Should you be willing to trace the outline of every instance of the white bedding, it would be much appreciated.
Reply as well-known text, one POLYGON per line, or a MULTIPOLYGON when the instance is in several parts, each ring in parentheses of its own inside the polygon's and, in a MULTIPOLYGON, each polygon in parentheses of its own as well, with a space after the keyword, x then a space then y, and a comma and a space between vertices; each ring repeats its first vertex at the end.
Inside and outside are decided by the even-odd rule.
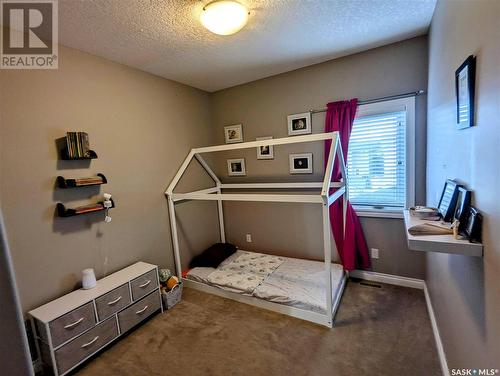
MULTIPOLYGON (((262 299, 295 307, 321 313, 325 313, 326 290, 324 278, 324 263, 319 261, 313 261, 293 258, 281 257, 285 260, 252 291, 244 291, 226 286, 216 286, 226 290, 254 296, 262 299)), ((195 281, 213 285, 209 280, 209 276, 217 270, 225 267, 239 257, 244 251, 239 250, 223 262, 217 269, 197 267, 189 271, 187 278, 195 281)), ((332 264, 332 296, 333 300, 340 291, 344 273, 342 265, 336 264, 332 264)))
POLYGON ((230 261, 219 267, 207 276, 207 281, 211 284, 223 288, 229 288, 237 290, 247 294, 252 294, 257 287, 281 265, 285 260, 281 257, 252 252, 240 251, 238 257, 234 258, 230 261))

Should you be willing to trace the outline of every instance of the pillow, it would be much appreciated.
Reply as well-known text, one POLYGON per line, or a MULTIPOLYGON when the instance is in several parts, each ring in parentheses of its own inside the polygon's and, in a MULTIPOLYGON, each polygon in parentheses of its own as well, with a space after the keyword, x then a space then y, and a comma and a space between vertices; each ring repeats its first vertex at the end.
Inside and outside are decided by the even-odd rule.
POLYGON ((204 251, 199 255, 194 257, 189 264, 189 268, 202 267, 209 267, 216 268, 228 257, 235 253, 238 248, 232 244, 228 243, 216 243, 204 251))

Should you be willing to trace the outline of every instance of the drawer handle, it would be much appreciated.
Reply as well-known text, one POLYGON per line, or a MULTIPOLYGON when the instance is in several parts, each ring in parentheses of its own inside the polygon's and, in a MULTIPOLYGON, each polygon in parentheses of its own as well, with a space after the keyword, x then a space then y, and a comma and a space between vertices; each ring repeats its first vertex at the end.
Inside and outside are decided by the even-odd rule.
POLYGON ((119 302, 122 298, 122 296, 120 296, 114 300, 107 303, 109 305, 113 305, 119 302))
POLYGON ((144 288, 150 284, 151 282, 151 280, 148 280, 148 281, 141 285, 139 285, 140 288, 144 288))
POLYGON ((84 319, 83 317, 74 322, 70 324, 65 325, 64 327, 65 329, 69 329, 77 325, 83 321, 84 319))
POLYGON ((93 340, 89 342, 82 345, 81 348, 85 348, 95 343, 99 338, 99 336, 96 336, 93 340))
POLYGON ((148 305, 147 304, 144 308, 138 311, 136 311, 136 314, 140 314, 147 310, 148 309, 148 305))

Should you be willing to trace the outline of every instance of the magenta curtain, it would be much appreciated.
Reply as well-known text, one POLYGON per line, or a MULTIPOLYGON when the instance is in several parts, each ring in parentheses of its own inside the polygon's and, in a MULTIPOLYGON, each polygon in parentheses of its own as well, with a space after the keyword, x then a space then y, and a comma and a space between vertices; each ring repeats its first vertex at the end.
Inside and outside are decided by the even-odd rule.
MULTIPOLYGON (((346 213, 346 226, 345 237, 343 237, 343 200, 339 199, 334 202, 330 207, 330 214, 332 231, 337 247, 338 252, 345 270, 364 269, 370 268, 371 265, 367 246, 360 222, 352 206, 349 202, 346 213)), ((357 108, 357 99, 350 99, 352 100, 328 103, 325 125, 325 132, 339 131, 341 145, 345 161, 347 160, 348 146, 349 139, 357 108)), ((332 181, 339 181, 342 176, 337 157, 334 166, 332 181)), ((331 147, 331 141, 325 141, 325 165, 326 167, 329 152, 331 147)))

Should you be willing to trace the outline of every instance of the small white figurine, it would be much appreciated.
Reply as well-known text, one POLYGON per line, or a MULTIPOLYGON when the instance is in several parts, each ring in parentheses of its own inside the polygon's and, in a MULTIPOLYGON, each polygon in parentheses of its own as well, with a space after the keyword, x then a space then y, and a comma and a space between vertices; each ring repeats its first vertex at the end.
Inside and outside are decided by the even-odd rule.
POLYGON ((112 218, 109 215, 109 209, 112 208, 113 204, 111 200, 112 195, 108 193, 104 193, 104 200, 103 205, 105 208, 105 222, 107 223, 111 222, 112 218))

